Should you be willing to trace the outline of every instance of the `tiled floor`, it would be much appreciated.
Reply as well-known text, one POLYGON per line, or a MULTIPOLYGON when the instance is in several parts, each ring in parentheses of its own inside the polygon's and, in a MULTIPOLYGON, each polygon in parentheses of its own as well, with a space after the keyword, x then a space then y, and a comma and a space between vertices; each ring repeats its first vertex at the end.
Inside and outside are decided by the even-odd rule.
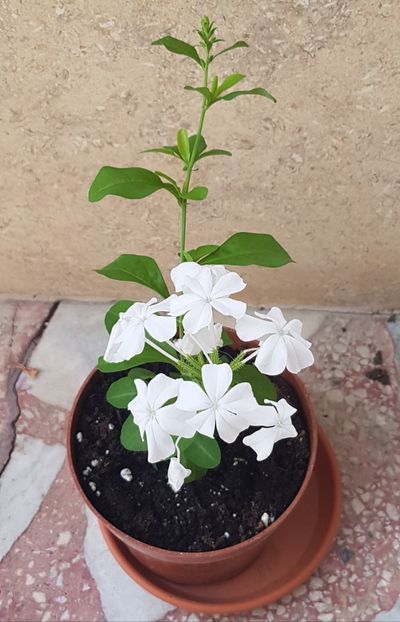
MULTIPOLYGON (((108 305, 68 303, 52 306, 47 304, 10 302, 0 304, 0 344, 2 397, 0 427, 0 470, 4 467, 0 484, 0 620, 13 622, 85 620, 98 621, 209 620, 210 616, 183 612, 147 594, 130 580, 114 562, 104 544, 95 520, 86 513, 74 488, 65 463, 64 428, 66 414, 81 383, 104 348, 106 337, 101 320, 108 305)), ((317 573, 304 585, 278 603, 230 620, 299 620, 309 622, 399 620, 400 468, 399 370, 393 339, 400 340, 400 325, 379 316, 334 313, 296 312, 303 320, 314 345, 316 365, 301 375, 311 395, 320 424, 327 432, 336 451, 343 474, 344 508, 340 531, 334 548, 317 573)))

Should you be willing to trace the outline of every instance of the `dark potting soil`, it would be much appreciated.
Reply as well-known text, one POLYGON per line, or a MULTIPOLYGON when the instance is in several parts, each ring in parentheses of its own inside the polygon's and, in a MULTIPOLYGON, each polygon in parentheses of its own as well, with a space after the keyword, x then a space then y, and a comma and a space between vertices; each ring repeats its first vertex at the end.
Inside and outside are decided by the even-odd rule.
MULTIPOLYGON (((141 541, 164 549, 193 552, 215 550, 242 542, 265 528, 260 516, 268 514, 270 524, 280 516, 293 500, 303 481, 308 464, 310 451, 308 431, 296 394, 288 383, 278 377, 271 378, 278 389, 278 397, 283 397, 299 411, 291 418, 298 433, 297 437, 278 441, 270 457, 258 463, 254 450, 242 444, 242 438, 250 432, 243 432, 232 445, 220 441, 222 460, 218 467, 209 471, 202 479, 185 485, 176 495, 167 483, 168 460, 153 466, 147 462, 147 453, 126 451, 121 445, 119 439, 121 426, 128 415, 126 410, 118 410, 107 403, 105 397, 108 386, 123 374, 99 374, 92 381, 81 415, 73 448, 76 471, 86 494, 97 510, 119 529, 141 541), (132 475, 131 482, 121 477, 122 469, 129 469, 132 475)), ((161 366, 153 371, 168 373, 168 366, 161 366)))

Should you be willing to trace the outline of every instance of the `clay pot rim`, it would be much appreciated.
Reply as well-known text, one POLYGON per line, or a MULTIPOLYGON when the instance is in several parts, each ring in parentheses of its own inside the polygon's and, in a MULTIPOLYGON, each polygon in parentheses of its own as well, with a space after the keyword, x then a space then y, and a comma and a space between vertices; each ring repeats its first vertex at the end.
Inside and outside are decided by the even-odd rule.
MULTIPOLYGON (((259 533, 239 543, 218 550, 198 552, 183 552, 160 548, 140 541, 121 530, 102 515, 94 506, 84 491, 77 475, 73 457, 72 440, 79 404, 82 398, 95 375, 100 372, 95 367, 86 378, 76 396, 69 414, 67 430, 67 459, 74 482, 85 503, 100 521, 112 532, 121 539, 125 541, 130 539, 137 543, 144 554, 153 555, 157 552, 162 552, 164 559, 173 561, 178 557, 183 560, 188 560, 207 563, 224 557, 232 552, 237 552, 256 542, 266 538, 277 529, 297 505, 309 483, 316 462, 318 438, 318 428, 311 402, 301 381, 295 376, 285 370, 280 376, 290 383, 302 405, 303 413, 306 419, 310 442, 310 458, 304 479, 301 486, 292 502, 274 523, 259 533)), ((238 344, 251 347, 254 342, 243 344, 232 330, 229 330, 230 335, 234 337, 234 341, 238 344)))

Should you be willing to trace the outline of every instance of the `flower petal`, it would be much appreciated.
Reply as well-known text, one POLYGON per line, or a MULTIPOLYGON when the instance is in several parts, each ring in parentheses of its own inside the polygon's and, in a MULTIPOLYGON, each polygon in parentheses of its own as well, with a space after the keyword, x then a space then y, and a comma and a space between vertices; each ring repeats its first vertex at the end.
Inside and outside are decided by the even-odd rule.
POLYGON ((170 307, 170 311, 171 315, 175 316, 179 316, 183 315, 191 309, 195 304, 199 302, 198 296, 191 294, 182 294, 171 299, 170 307))
POLYGON ((268 337, 262 344, 255 360, 255 366, 263 373, 271 375, 279 375, 285 368, 287 360, 287 351, 283 337, 275 334, 268 337))
POLYGON ((236 300, 229 298, 220 298, 210 301, 214 309, 224 315, 230 316, 236 319, 241 318, 245 314, 247 306, 244 302, 236 300))
POLYGON ((275 426, 279 421, 279 417, 276 406, 275 402, 270 401, 265 407, 260 405, 254 410, 244 414, 244 416, 249 425, 256 426, 267 426, 265 427, 275 426))
POLYGON ((118 355, 121 357, 120 360, 127 360, 139 354, 143 351, 145 344, 145 332, 143 322, 132 318, 120 338, 121 342, 118 351, 118 355))
POLYGON ((183 320, 183 325, 184 329, 190 333, 194 334, 211 323, 212 319, 212 308, 209 302, 204 301, 199 299, 186 314, 183 320))
POLYGON ((177 458, 171 458, 170 461, 168 471, 168 482, 172 489, 175 493, 179 491, 183 484, 185 479, 191 474, 191 470, 186 468, 181 464, 177 458))
POLYGON ((121 335, 123 331, 124 321, 120 319, 116 322, 112 328, 110 333, 108 342, 104 356, 104 360, 111 363, 114 362, 122 362, 118 352, 121 340, 121 335))
POLYGON ((175 446, 170 435, 162 429, 154 416, 146 427, 146 437, 148 449, 148 462, 155 463, 164 460, 173 454, 175 450, 175 446))
POLYGON ((245 314, 242 318, 238 319, 235 329, 240 339, 246 342, 260 339, 263 336, 272 332, 275 332, 274 328, 271 322, 245 314))
POLYGON ((196 383, 192 381, 182 381, 179 386, 178 397, 175 403, 176 408, 185 411, 194 411, 206 409, 210 407, 210 402, 209 398, 202 388, 196 383))
POLYGON ((259 406, 254 396, 251 385, 247 382, 237 384, 233 387, 219 400, 219 404, 230 411, 241 415, 246 412, 249 412, 258 408, 259 406))
POLYGON ((300 340, 290 335, 285 335, 283 338, 287 352, 287 361, 286 366, 289 371, 295 374, 314 363, 314 358, 312 353, 308 347, 303 344, 300 340))
POLYGON ((175 407, 175 403, 171 405, 165 406, 157 410, 157 420, 162 428, 165 431, 172 435, 187 438, 192 438, 196 431, 192 425, 187 420, 195 414, 193 412, 183 411, 175 407))
POLYGON ((258 317, 271 320, 275 323, 278 328, 283 328, 286 324, 287 323, 285 318, 280 308, 276 307, 272 307, 270 311, 265 315, 258 312, 255 313, 258 317))
POLYGON ((173 379, 162 373, 160 373, 150 380, 147 386, 147 399, 150 409, 155 411, 163 406, 168 401, 173 398, 177 397, 180 385, 182 381, 179 379, 173 379))
POLYGON ((277 439, 277 430, 276 426, 271 428, 262 428, 251 434, 243 439, 243 444, 244 444, 250 447, 256 452, 258 461, 266 459, 271 453, 273 449, 274 444, 277 439))
POLYGON ((244 430, 248 428, 248 423, 241 417, 219 406, 216 415, 216 425, 218 433, 221 439, 227 443, 231 443, 235 441, 239 434, 244 430))
POLYGON ((212 403, 215 403, 219 401, 230 387, 233 375, 232 370, 226 362, 222 364, 205 364, 202 368, 202 379, 204 388, 212 403))
POLYGON ((298 410, 288 403, 286 399, 282 398, 276 403, 274 402, 269 402, 270 404, 274 404, 276 407, 278 412, 279 420, 282 422, 290 421, 292 416, 292 415, 298 410))
POLYGON ((183 285, 183 293, 192 293, 198 296, 199 298, 206 299, 210 297, 213 285, 212 273, 209 267, 202 267, 201 271, 196 274, 193 278, 189 277, 186 278, 183 285))
POLYGON ((171 271, 171 278, 173 283, 175 287, 175 292, 182 292, 183 284, 187 276, 193 278, 203 268, 198 263, 194 262, 183 262, 174 267, 171 271))
POLYGON ((237 273, 233 272, 226 272, 224 275, 220 276, 214 285, 211 292, 212 298, 224 298, 243 290, 247 286, 243 280, 237 273))
POLYGON ((209 408, 199 412, 193 417, 189 420, 189 424, 193 426, 196 430, 198 432, 202 434, 211 438, 214 438, 216 415, 214 408, 209 408))
POLYGON ((149 334, 152 337, 159 342, 163 342, 169 340, 176 335, 176 317, 160 316, 153 314, 145 320, 144 325, 145 329, 149 334))

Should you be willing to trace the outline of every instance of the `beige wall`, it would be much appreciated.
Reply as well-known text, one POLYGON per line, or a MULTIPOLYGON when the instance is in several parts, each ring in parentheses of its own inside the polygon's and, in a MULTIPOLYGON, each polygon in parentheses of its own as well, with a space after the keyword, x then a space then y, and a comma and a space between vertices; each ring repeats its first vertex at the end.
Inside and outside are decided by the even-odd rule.
POLYGON ((200 98, 181 89, 199 80, 195 64, 148 44, 163 33, 190 39, 202 13, 208 13, 220 26, 220 33, 228 43, 245 37, 252 47, 223 57, 217 66, 220 73, 236 70, 247 74, 249 86, 265 85, 279 100, 275 106, 262 98, 245 98, 213 107, 204 130, 210 146, 233 150, 234 157, 205 160, 194 180, 209 187, 209 200, 191 207, 189 219, 189 246, 221 241, 237 230, 271 232, 288 250, 297 263, 278 270, 246 269, 248 300, 255 303, 381 309, 400 308, 399 249, 399 44, 400 4, 397 0, 232 0, 212 1, 86 0, 23 2, 9 0, 0 5, 1 102, 0 138, 1 150, 1 293, 22 297, 106 299, 147 295, 131 286, 106 280, 92 271, 126 252, 153 255, 167 270, 176 260, 179 213, 168 193, 159 193, 138 203, 110 197, 93 206, 87 203, 87 188, 101 165, 154 167, 172 173, 179 172, 167 158, 138 153, 147 147, 171 143, 179 126, 195 129, 200 98))

